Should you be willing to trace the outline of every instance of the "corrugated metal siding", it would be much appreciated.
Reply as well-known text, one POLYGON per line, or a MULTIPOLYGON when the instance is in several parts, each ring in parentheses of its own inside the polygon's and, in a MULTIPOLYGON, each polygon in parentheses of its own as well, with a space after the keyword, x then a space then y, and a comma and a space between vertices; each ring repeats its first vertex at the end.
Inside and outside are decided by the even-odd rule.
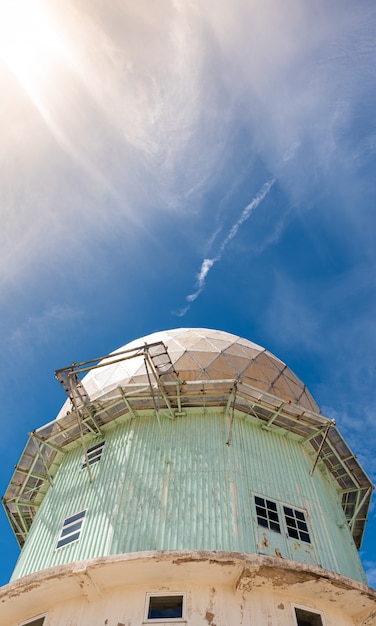
POLYGON ((82 451, 80 447, 65 456, 56 477, 54 487, 50 489, 35 520, 13 576, 17 578, 31 572, 58 564, 102 555, 160 549, 197 549, 256 552, 256 545, 251 494, 255 492, 306 510, 318 561, 323 567, 363 581, 363 571, 340 505, 326 478, 317 469, 311 479, 309 472, 312 462, 299 443, 241 419, 236 418, 231 446, 227 446, 229 423, 222 413, 202 410, 174 420, 161 418, 162 434, 156 418, 152 415, 123 423, 107 433, 106 444, 101 461, 91 467, 94 479, 90 485, 86 470, 80 470, 82 451), (87 513, 80 540, 57 550, 53 550, 64 518, 86 508, 87 513))

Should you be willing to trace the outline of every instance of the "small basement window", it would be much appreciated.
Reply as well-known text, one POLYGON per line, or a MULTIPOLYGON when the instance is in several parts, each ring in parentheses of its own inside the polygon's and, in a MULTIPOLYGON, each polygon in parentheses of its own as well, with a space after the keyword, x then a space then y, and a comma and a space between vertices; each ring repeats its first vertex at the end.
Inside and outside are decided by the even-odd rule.
POLYGON ((297 626, 324 626, 322 618, 321 613, 312 611, 301 607, 294 607, 296 622, 297 626))
POLYGON ((86 514, 86 509, 65 519, 62 526, 56 546, 56 549, 60 548, 79 539, 86 514))
POLYGON ((31 621, 23 622, 19 625, 22 626, 43 626, 45 618, 45 616, 40 616, 32 619, 31 621))
POLYGON ((178 594, 163 595, 157 594, 147 594, 147 598, 145 616, 145 621, 162 622, 171 621, 169 622, 179 621, 183 621, 184 617, 184 594, 178 594))
MULTIPOLYGON (((101 458, 103 451, 105 443, 105 441, 101 441, 103 442, 98 443, 87 449, 87 454, 89 465, 95 464, 101 460, 101 458)), ((84 459, 82 463, 81 468, 82 469, 86 468, 87 464, 85 456, 84 459)))

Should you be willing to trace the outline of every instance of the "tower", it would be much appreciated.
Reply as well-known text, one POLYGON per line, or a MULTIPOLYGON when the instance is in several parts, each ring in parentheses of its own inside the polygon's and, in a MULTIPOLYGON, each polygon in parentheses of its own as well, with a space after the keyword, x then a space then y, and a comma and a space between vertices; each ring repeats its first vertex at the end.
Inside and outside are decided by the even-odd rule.
POLYGON ((228 333, 204 329, 177 329, 143 337, 102 358, 57 370, 56 375, 69 397, 56 418, 31 434, 4 497, 4 507, 22 550, 10 583, 0 590, 0 624, 33 626, 88 625, 129 626, 145 623, 183 623, 208 626, 249 625, 344 626, 376 624, 376 592, 368 587, 358 554, 373 486, 331 419, 325 418, 304 384, 274 355, 254 343, 228 333))

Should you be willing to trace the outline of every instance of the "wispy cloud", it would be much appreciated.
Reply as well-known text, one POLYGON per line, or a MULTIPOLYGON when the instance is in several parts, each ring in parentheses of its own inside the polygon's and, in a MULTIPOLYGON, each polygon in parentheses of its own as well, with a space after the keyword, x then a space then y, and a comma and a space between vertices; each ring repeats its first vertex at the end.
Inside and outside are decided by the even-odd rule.
POLYGON ((188 302, 193 302, 199 295, 205 287, 206 278, 210 270, 215 263, 221 260, 221 255, 218 255, 217 257, 209 259, 207 258, 203 260, 200 271, 197 276, 197 282, 196 287, 197 287, 195 292, 188 295, 186 298, 188 302))
MULTIPOLYGON (((30 267, 49 255, 81 254, 83 237, 92 243, 117 231, 132 235, 143 228, 151 230, 160 212, 202 211, 206 192, 228 172, 241 135, 248 138, 247 161, 260 156, 265 166, 295 200, 320 169, 334 171, 331 165, 362 157, 374 140, 369 131, 363 145, 353 146, 343 138, 359 103, 374 104, 369 93, 375 77, 375 47, 371 20, 367 20, 366 6, 343 9, 340 3, 314 5, 291 0, 283 7, 275 0, 257 0, 249 4, 236 0, 151 3, 147 1, 100 3, 57 0, 54 4, 41 0, 37 5, 48 12, 50 28, 43 29, 49 38, 39 42, 24 23, 24 45, 39 46, 39 57, 25 51, 24 57, 36 61, 26 84, 19 64, 15 74, 0 58, 2 103, 0 114, 2 178, 0 197, 2 232, 0 236, 0 269, 8 281, 19 276, 30 279, 30 267)), ((230 187, 237 174, 236 170, 226 181, 230 187)), ((8 28, 5 18, 1 21, 5 32, 8 28)))
MULTIPOLYGON (((221 261, 223 254, 231 240, 235 237, 241 225, 247 220, 268 194, 276 179, 269 179, 262 187, 252 200, 243 210, 239 218, 230 229, 227 235, 220 244, 218 252, 213 258, 205 258, 202 262, 200 269, 196 277, 195 291, 186 296, 187 305, 173 312, 176 316, 181 317, 185 315, 189 309, 191 304, 195 301, 205 288, 207 276, 215 263, 221 261)), ((212 235, 211 240, 214 240, 212 235)))
POLYGON ((70 329, 75 326, 80 326, 84 317, 84 312, 79 308, 66 304, 56 304, 47 308, 38 315, 27 315, 20 325, 14 328, 7 336, 6 343, 3 348, 18 358, 21 353, 24 357, 29 352, 46 345, 52 338, 56 339, 63 330, 70 329))

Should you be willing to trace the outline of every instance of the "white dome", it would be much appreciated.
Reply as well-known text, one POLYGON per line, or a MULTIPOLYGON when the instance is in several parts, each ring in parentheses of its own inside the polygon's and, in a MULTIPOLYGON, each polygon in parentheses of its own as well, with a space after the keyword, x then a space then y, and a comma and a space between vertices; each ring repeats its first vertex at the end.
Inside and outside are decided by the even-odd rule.
MULTIPOLYGON (((238 380, 280 398, 291 402, 316 413, 321 412, 306 387, 283 362, 267 350, 250 341, 224 331, 196 328, 183 328, 158 332, 135 340, 115 351, 112 355, 127 350, 138 348, 158 342, 164 342, 173 365, 181 381, 208 380, 238 380)), ((117 387, 135 383, 148 382, 143 355, 127 359, 91 370, 82 381, 86 391, 91 400, 97 399, 117 387)), ((65 404, 58 417, 66 413, 69 406, 65 404)))

